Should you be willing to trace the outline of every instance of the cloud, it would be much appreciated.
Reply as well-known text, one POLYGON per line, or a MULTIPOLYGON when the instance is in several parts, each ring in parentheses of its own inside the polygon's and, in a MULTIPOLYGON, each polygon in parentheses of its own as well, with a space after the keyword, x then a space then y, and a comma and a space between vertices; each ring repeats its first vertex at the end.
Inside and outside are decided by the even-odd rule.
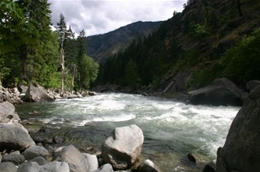
POLYGON ((122 26, 138 21, 159 21, 166 20, 172 17, 174 11, 178 11, 181 12, 183 8, 183 4, 187 1, 185 0, 179 0, 177 1, 171 0, 110 0, 49 0, 51 11, 52 9, 52 22, 55 26, 59 21, 59 17, 61 13, 65 16, 65 18, 67 25, 71 26, 73 31, 77 33, 84 29, 87 36, 98 34, 106 33, 110 31, 114 30, 122 26))

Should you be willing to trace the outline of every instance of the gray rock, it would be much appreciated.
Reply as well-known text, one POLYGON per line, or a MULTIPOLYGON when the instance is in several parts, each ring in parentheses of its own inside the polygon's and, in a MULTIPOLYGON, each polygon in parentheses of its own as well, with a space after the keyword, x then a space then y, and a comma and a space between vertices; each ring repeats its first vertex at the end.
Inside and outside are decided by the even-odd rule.
POLYGON ((56 161, 67 162, 70 168, 70 172, 85 172, 89 171, 89 165, 87 160, 83 154, 78 151, 80 150, 76 149, 73 145, 71 145, 62 149, 53 159, 53 161, 56 161))
POLYGON ((0 164, 0 172, 17 172, 17 169, 15 165, 11 162, 3 162, 1 163, 0 164))
POLYGON ((150 160, 148 159, 144 161, 138 168, 138 172, 160 172, 159 168, 150 160))
POLYGON ((128 126, 115 128, 110 137, 107 138, 102 145, 102 155, 104 162, 109 163, 113 166, 114 169, 122 170, 130 168, 137 160, 141 152, 144 139, 143 133, 141 129, 139 127, 135 125, 130 125, 132 126, 128 126))
POLYGON ((38 172, 70 172, 70 169, 68 163, 64 162, 53 161, 40 167, 40 171, 38 172))
POLYGON ((23 97, 23 101, 28 102, 41 102, 50 101, 54 101, 54 99, 48 95, 46 91, 40 86, 34 87, 36 86, 30 86, 27 90, 25 96, 23 97))
POLYGON ((31 146, 35 145, 35 143, 32 139, 28 133, 28 131, 21 125, 16 123, 14 124, 6 124, 0 123, 0 151, 2 151, 6 149, 9 150, 23 150, 31 146))
POLYGON ((89 171, 93 171, 98 169, 99 165, 98 160, 96 155, 92 155, 85 153, 82 154, 86 157, 86 158, 89 164, 89 171))
POLYGON ((260 167, 260 160, 259 156, 260 152, 260 146, 259 148, 260 142, 260 116, 259 118, 260 110, 260 86, 255 88, 255 89, 251 91, 244 103, 243 107, 239 111, 233 121, 228 133, 226 141, 223 148, 219 148, 217 155, 217 163, 216 170, 217 172, 232 171, 246 172, 250 171, 259 171, 260 167))
POLYGON ((252 80, 246 83, 246 89, 250 92, 258 86, 260 85, 260 81, 258 80, 252 80))
POLYGON ((8 155, 3 155, 2 160, 2 162, 11 162, 15 164, 16 165, 18 165, 24 162, 25 161, 25 157, 23 155, 19 154, 10 154, 8 155))
POLYGON ((46 159, 40 156, 39 156, 37 157, 36 157, 30 160, 29 162, 37 162, 40 166, 43 165, 47 164, 47 161, 45 160, 46 159))
POLYGON ((17 172, 39 172, 40 168, 40 166, 35 162, 26 162, 22 164, 18 167, 18 168, 17 172))
POLYGON ((189 100, 191 104, 195 104, 196 105, 200 104, 215 105, 222 105, 241 106, 242 104, 242 90, 241 90, 233 83, 225 78, 218 78, 213 81, 209 86, 204 87, 197 90, 191 91, 187 94, 189 94, 189 100))
POLYGON ((110 164, 106 164, 102 166, 98 169, 94 171, 91 172, 114 172, 113 168, 110 164))
POLYGON ((30 160, 36 157, 41 156, 47 158, 45 157, 49 156, 49 154, 48 149, 47 151, 44 147, 38 146, 30 146, 30 147, 26 149, 23 153, 23 156, 24 154, 26 160, 30 160))
POLYGON ((21 121, 19 117, 15 111, 15 109, 14 105, 6 101, 7 102, 0 103, 0 123, 16 122, 17 123, 21 121))
POLYGON ((2 161, 2 156, 0 152, 0 164, 2 161))

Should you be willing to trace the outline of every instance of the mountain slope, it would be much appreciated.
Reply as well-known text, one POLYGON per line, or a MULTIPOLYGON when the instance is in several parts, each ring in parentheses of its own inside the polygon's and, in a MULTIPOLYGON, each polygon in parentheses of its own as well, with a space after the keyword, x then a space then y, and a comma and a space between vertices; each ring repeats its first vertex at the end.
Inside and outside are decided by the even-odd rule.
POLYGON ((260 77, 254 77, 257 75, 251 75, 252 72, 259 73, 258 61, 246 60, 248 54, 251 59, 255 58, 257 43, 255 46, 243 46, 243 42, 248 44, 249 40, 258 39, 257 33, 253 33, 256 29, 260 27, 260 1, 254 0, 243 0, 239 1, 217 0, 210 1, 204 0, 189 0, 185 8, 182 13, 177 13, 170 19, 162 23, 158 30, 144 40, 131 44, 124 53, 119 54, 107 60, 105 64, 100 67, 100 73, 96 85, 111 84, 115 84, 123 86, 130 86, 134 89, 151 89, 161 91, 165 90, 175 92, 198 88, 206 85, 218 77, 226 77, 239 85, 243 84, 250 79, 260 79, 260 77), (231 51, 234 49, 241 49, 244 47, 251 48, 247 51, 231 51), (233 57, 241 57, 237 60, 233 57), (239 65, 237 65, 236 61, 240 61, 239 65), (231 75, 236 72, 237 76, 231 75), (239 54, 234 53, 239 52, 239 54))
POLYGON ((161 23, 160 21, 156 22, 143 22, 139 21, 134 23, 133 23, 115 30, 111 32, 104 34, 96 35, 87 37, 87 54, 95 60, 99 62, 100 63, 104 62, 108 57, 117 53, 124 50, 133 40, 146 37, 147 36, 158 29, 161 23))

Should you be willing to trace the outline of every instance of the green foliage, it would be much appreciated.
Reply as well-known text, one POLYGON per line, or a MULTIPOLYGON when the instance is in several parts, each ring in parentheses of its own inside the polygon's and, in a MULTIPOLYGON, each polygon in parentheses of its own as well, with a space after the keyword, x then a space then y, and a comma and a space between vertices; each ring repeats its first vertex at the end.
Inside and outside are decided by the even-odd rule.
POLYGON ((79 71, 81 71, 80 79, 82 83, 82 88, 88 89, 90 85, 90 83, 95 81, 97 77, 98 73, 99 65, 95 62, 94 61, 91 57, 84 55, 81 62, 82 65, 80 66, 79 71))
POLYGON ((125 80, 126 84, 131 86, 132 88, 136 88, 136 87, 140 81, 140 78, 138 72, 138 68, 135 62, 131 60, 127 63, 125 70, 126 75, 125 80))
POLYGON ((240 41, 232 48, 226 51, 225 55, 222 58, 222 63, 226 64, 227 66, 225 70, 224 71, 224 75, 237 83, 241 83, 254 79, 260 79, 259 72, 260 74, 260 60, 259 56, 260 52, 259 46, 260 48, 260 29, 258 29, 253 32, 251 36, 246 36, 240 41))
POLYGON ((2 54, 15 50, 20 44, 21 35, 20 37, 21 28, 25 25, 25 19, 24 15, 18 5, 11 0, 2 0, 0 3, 0 50, 0 54, 2 54))
POLYGON ((202 68, 198 67, 193 73, 192 78, 189 83, 188 86, 188 87, 192 87, 199 88, 207 85, 214 80, 214 79, 222 76, 222 71, 224 67, 222 64, 217 61, 212 64, 208 66, 202 68))

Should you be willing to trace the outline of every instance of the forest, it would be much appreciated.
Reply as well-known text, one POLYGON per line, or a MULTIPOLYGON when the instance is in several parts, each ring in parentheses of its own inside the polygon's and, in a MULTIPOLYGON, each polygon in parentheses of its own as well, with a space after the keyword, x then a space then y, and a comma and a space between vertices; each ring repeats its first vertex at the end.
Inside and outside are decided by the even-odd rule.
POLYGON ((130 86, 135 90, 139 89, 144 90, 150 89, 157 90, 163 90, 177 74, 188 70, 192 71, 192 76, 186 83, 184 87, 188 90, 199 88, 205 86, 211 82, 216 78, 225 77, 242 87, 247 81, 260 79, 260 60, 259 56, 260 36, 260 22, 259 11, 260 3, 255 0, 222 1, 218 0, 211 1, 207 0, 189 0, 184 5, 184 10, 180 13, 173 11, 173 17, 162 23, 160 28, 146 38, 135 41, 124 51, 109 58, 105 63, 101 64, 99 75, 95 84, 98 85, 114 84, 124 86, 130 86))
POLYGON ((130 87, 134 90, 162 90, 180 73, 188 70, 192 71, 192 76, 185 84, 186 90, 202 87, 219 77, 225 77, 237 84, 243 86, 247 81, 260 79, 260 60, 259 56, 260 36, 260 19, 259 15, 260 3, 256 0, 235 0, 231 1, 219 0, 189 0, 184 4, 182 13, 174 11, 172 18, 163 22, 158 30, 144 38, 136 39, 125 50, 110 57, 103 63, 97 64, 91 57, 87 56, 86 48, 87 44, 84 29, 76 39, 71 27, 67 27, 65 18, 61 13, 59 23, 55 24, 56 30, 52 31, 50 18, 51 14, 50 5, 46 0, 18 0, 14 2, 10 0, 1 0, 0 5, 1 12, 0 43, 0 81, 3 86, 10 87, 21 85, 39 84, 47 88, 58 88, 62 90, 81 90, 100 85, 119 85, 125 87, 130 87))
POLYGON ((45 0, 20 0, 16 1, 8 0, 4 0, 0 2, 1 17, 0 38, 0 84, 6 87, 13 87, 19 85, 27 85, 38 84, 43 86, 46 88, 56 88, 61 89, 62 92, 66 90, 79 90, 88 89, 90 85, 97 77, 99 66, 92 58, 86 55, 86 39, 85 32, 83 29, 76 39, 71 27, 68 27, 66 23, 65 18, 61 13, 59 22, 55 26, 55 31, 52 30, 50 4, 45 0))

